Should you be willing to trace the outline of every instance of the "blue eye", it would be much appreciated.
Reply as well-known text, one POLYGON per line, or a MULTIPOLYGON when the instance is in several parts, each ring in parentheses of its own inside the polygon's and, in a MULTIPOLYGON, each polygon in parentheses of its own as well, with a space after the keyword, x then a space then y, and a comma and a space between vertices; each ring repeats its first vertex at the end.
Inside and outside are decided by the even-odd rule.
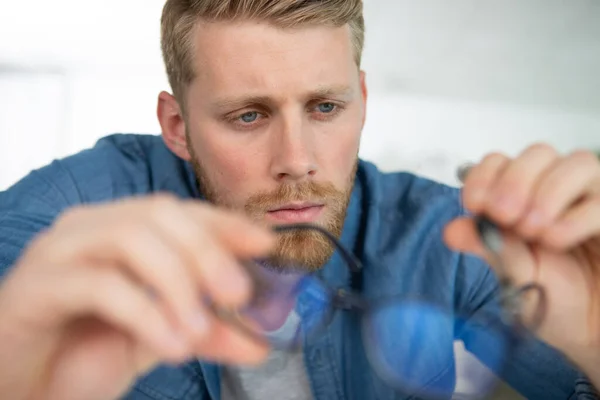
POLYGON ((330 113, 334 110, 336 106, 334 104, 330 103, 322 103, 318 105, 319 112, 326 113, 330 113))
POLYGON ((258 113, 256 112, 248 112, 240 116, 241 120, 245 123, 251 123, 257 120, 258 116, 258 113))

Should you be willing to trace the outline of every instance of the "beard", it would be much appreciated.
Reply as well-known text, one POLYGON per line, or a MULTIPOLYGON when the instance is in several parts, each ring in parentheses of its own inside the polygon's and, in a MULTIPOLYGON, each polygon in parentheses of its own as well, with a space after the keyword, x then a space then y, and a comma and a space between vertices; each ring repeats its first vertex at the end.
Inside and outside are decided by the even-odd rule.
MULTIPOLYGON (((217 206, 238 211, 242 211, 255 222, 265 224, 265 216, 269 210, 290 202, 299 201, 317 202, 325 205, 325 213, 321 227, 327 230, 337 238, 341 237, 344 223, 358 165, 358 156, 344 189, 340 190, 330 183, 318 183, 311 181, 306 181, 298 183, 282 183, 275 191, 255 193, 246 200, 242 210, 229 204, 219 192, 216 185, 211 181, 206 169, 194 152, 189 139, 187 145, 191 158, 191 162, 199 185, 200 191, 208 201, 217 206)), ((323 267, 332 255, 335 249, 333 243, 322 234, 313 230, 294 230, 278 233, 274 249, 266 260, 268 267, 283 271, 298 270, 308 272, 313 272, 323 267)))

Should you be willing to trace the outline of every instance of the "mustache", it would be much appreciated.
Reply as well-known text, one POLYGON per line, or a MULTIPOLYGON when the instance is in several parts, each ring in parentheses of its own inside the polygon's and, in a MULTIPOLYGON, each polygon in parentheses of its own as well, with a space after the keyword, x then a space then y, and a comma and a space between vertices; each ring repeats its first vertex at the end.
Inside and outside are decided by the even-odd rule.
POLYGON ((344 197, 345 193, 335 188, 333 184, 329 183, 304 182, 297 184, 281 184, 275 191, 258 193, 250 197, 245 206, 246 211, 253 213, 267 210, 289 202, 298 201, 320 202, 327 203, 332 200, 337 200, 344 197))

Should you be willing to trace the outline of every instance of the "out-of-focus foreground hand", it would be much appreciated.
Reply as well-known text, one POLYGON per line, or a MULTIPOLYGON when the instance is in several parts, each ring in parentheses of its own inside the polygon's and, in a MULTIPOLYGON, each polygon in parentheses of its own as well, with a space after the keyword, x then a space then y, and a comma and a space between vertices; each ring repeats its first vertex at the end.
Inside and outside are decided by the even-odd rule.
MULTIPOLYGON (((580 150, 564 157, 548 145, 538 144, 530 147, 513 160, 501 154, 490 154, 468 172, 463 189, 463 199, 466 209, 476 215, 484 215, 501 227, 505 233, 502 254, 504 274, 517 286, 533 282, 539 284, 545 291, 546 308, 542 322, 534 332, 543 340, 560 350, 583 370, 600 388, 600 164, 595 154, 580 150)), ((479 255, 490 260, 477 236, 472 218, 460 218, 450 223, 445 230, 445 242, 453 249, 479 255)), ((526 323, 529 315, 526 295, 524 307, 526 323)))
POLYGON ((237 262, 238 258, 263 256, 274 243, 269 231, 255 226, 240 216, 224 212, 198 202, 185 202, 163 195, 108 204, 76 208, 66 212, 49 230, 36 237, 0 286, 0 398, 69 400, 112 399, 124 394, 139 375, 161 362, 178 363, 192 357, 242 364, 251 364, 263 360, 268 350, 212 316, 203 306, 201 296, 208 295, 218 304, 225 306, 240 305, 247 301, 251 291, 249 279, 237 262))

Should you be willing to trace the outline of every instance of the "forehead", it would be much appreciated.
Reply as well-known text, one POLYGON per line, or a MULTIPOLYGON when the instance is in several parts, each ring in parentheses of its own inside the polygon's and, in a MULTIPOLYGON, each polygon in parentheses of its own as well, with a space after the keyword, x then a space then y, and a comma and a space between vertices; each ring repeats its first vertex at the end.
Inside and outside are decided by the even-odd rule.
POLYGON ((282 92, 299 91, 320 86, 349 84, 358 75, 358 68, 355 62, 349 26, 336 27, 314 26, 290 29, 281 29, 266 23, 244 22, 237 23, 227 22, 208 23, 200 22, 194 31, 194 68, 196 72, 196 78, 192 86, 202 86, 204 92, 224 94, 228 93, 253 92, 277 91, 282 92))

